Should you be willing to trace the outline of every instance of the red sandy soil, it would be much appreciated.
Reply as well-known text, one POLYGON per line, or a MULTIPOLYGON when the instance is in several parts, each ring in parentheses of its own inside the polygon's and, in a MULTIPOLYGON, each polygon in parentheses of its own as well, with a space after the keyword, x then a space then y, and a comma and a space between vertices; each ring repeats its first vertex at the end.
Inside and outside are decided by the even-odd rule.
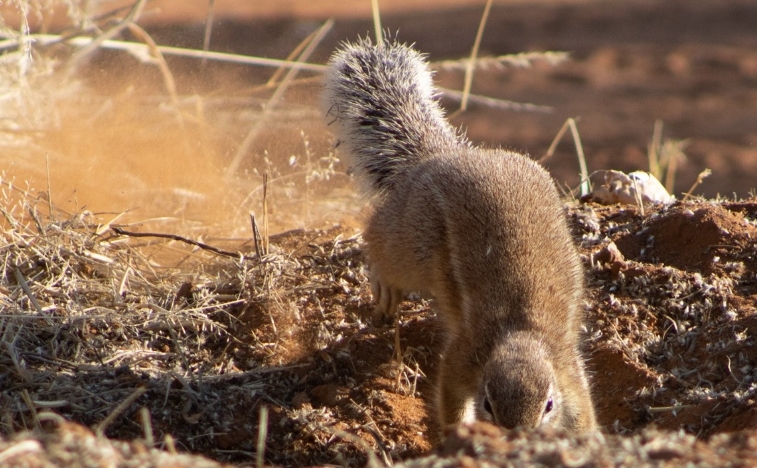
MULTIPOLYGON (((438 431, 428 411, 442 334, 429 303, 420 300, 403 302, 402 341, 407 367, 399 371, 392 363, 393 331, 367 321, 372 306, 359 241, 353 237, 359 212, 340 162, 333 180, 288 203, 282 193, 303 185, 274 187, 272 223, 279 229, 329 225, 344 219, 343 227, 292 232, 273 239, 277 254, 297 262, 287 274, 293 295, 253 301, 230 310, 232 336, 207 343, 196 361, 232 358, 241 369, 270 366, 270 374, 193 384, 203 400, 162 399, 167 389, 131 370, 113 369, 107 380, 117 389, 144 383, 151 391, 139 401, 151 410, 156 438, 172 433, 182 449, 233 463, 253 463, 260 406, 270 407, 266 459, 268 463, 298 466, 345 462, 356 465, 366 461, 367 446, 395 461, 427 454, 438 431), (305 218, 303 199, 316 208, 305 218)), ((662 119, 665 138, 689 140, 676 175, 675 193, 680 196, 706 167, 714 172, 695 192, 708 197, 736 194, 745 198, 757 184, 757 5, 752 1, 496 2, 483 38, 480 55, 491 56, 534 50, 565 50, 572 59, 555 67, 540 63, 529 69, 478 70, 472 90, 477 94, 553 107, 550 113, 504 111, 477 106, 452 118, 475 142, 506 147, 542 156, 566 118, 576 116, 589 169, 647 169, 647 149, 655 120, 662 119)), ((705 444, 712 435, 755 428, 755 333, 757 201, 699 201, 649 209, 642 215, 636 207, 574 206, 570 214, 589 276, 587 347, 599 419, 608 436, 637 434, 651 427, 691 434, 705 444)), ((214 132, 192 134, 193 147, 182 153, 186 132, 165 129, 175 124, 158 107, 145 113, 145 101, 125 103, 164 91, 159 71, 146 71, 130 56, 102 53, 80 75, 83 85, 103 100, 85 111, 79 108, 44 138, 60 152, 51 154, 53 198, 57 202, 115 212, 139 207, 141 217, 181 215, 219 237, 249 225, 245 195, 260 187, 262 167, 284 166, 293 154, 303 159, 303 140, 320 157, 332 143, 317 109, 317 79, 288 93, 285 113, 267 128, 232 181, 214 175, 226 166, 246 133, 248 100, 230 109, 231 98, 249 95, 270 76, 270 71, 221 63, 203 72, 193 60, 168 58, 180 96, 223 97, 223 107, 203 124, 214 132), (104 120, 97 111, 108 97, 120 111, 104 120), (196 199, 185 196, 190 186, 196 199)), ((338 2, 225 2, 218 0, 210 49, 283 59, 328 17, 338 16, 333 29, 310 60, 322 64, 338 43, 373 31, 366 2, 348 12, 338 2)), ((483 7, 473 1, 382 2, 383 26, 438 61, 465 57, 470 51, 483 7)), ((163 1, 160 14, 145 14, 145 27, 157 43, 201 49, 206 11, 200 3, 163 1)), ((576 187, 578 168, 572 142, 565 141, 546 164, 561 186, 576 187)), ((17 179, 31 178, 44 190, 44 151, 28 167, 16 159, 6 165, 17 179)), ((142 435, 134 410, 109 427, 108 437, 134 439, 142 435)), ((438 70, 437 81, 446 88, 461 89, 461 72, 438 70)), ((73 409, 60 412, 75 422, 93 426, 96 416, 73 409)), ((154 345, 169 352, 174 343, 168 334, 154 345)), ((248 285, 235 283, 224 293, 244 295, 248 285)), ((76 377, 91 385, 103 379, 94 373, 76 377)), ((175 292, 188 300, 203 291, 175 292)), ((446 97, 443 104, 452 112, 457 104, 446 97)), ((181 389, 184 383, 173 380, 170 387, 181 389)))

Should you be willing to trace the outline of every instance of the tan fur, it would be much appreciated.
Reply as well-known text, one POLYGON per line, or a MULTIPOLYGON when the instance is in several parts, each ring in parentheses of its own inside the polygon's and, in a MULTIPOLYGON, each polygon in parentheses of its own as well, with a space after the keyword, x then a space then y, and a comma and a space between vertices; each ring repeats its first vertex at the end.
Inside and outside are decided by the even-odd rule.
POLYGON ((430 75, 421 57, 409 48, 389 41, 376 47, 366 40, 345 47, 332 58, 324 104, 368 191, 374 198, 374 211, 364 232, 371 267, 372 287, 380 314, 392 316, 406 291, 426 291, 433 294, 448 332, 438 379, 438 414, 442 425, 477 419, 489 420, 504 427, 534 427, 546 425, 584 431, 596 426, 591 396, 579 347, 579 331, 582 318, 583 272, 565 220, 562 204, 550 175, 536 163, 517 153, 475 148, 449 126, 431 95, 430 75))

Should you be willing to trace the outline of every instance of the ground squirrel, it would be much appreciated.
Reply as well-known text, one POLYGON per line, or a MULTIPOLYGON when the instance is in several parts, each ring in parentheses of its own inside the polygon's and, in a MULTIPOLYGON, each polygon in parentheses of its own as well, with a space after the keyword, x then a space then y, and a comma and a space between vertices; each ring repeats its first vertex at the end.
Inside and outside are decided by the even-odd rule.
POLYGON ((365 192, 372 198, 374 208, 364 232, 370 264, 372 290, 380 313, 393 316, 405 291, 429 291, 436 300, 447 332, 438 381, 437 406, 441 425, 484 419, 507 428, 549 426, 585 431, 596 427, 592 400, 579 347, 579 331, 583 315, 583 271, 569 232, 562 203, 551 177, 541 166, 521 154, 495 149, 476 148, 447 122, 435 98, 432 76, 422 55, 409 47, 387 39, 375 46, 367 38, 354 43, 345 45, 332 56, 325 81, 323 107, 341 145, 352 158, 355 170, 365 192))

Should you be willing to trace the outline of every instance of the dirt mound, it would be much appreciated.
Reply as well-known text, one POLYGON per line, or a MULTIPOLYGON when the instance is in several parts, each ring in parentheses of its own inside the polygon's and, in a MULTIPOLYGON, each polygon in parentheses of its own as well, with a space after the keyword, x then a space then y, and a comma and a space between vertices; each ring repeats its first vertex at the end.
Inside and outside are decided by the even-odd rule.
POLYGON ((756 463, 757 434, 750 432, 718 435, 705 443, 688 434, 680 433, 668 433, 652 430, 646 430, 629 437, 596 433, 579 437, 553 432, 527 432, 513 431, 506 434, 492 426, 480 424, 472 427, 461 427, 449 432, 444 442, 431 456, 400 464, 404 467, 470 466, 557 467, 631 466, 638 467, 667 466, 707 467, 716 466, 747 466, 756 463))
POLYGON ((614 400, 604 400, 626 410, 625 414, 601 411, 603 422, 621 433, 635 430, 649 422, 662 429, 683 429, 706 438, 725 427, 730 429, 752 427, 745 416, 754 404, 754 352, 751 338, 755 324, 755 233, 753 201, 740 204, 705 202, 679 204, 654 210, 642 216, 635 210, 603 208, 574 213, 578 224, 598 229, 582 233, 582 243, 590 260, 595 260, 590 276, 592 304, 589 317, 589 334, 594 344, 592 352, 596 369, 595 380, 598 391, 615 387, 614 400), (627 390, 618 392, 619 381, 627 390), (733 423, 733 417, 742 420, 738 426, 733 423))
MULTIPOLYGON (((701 207, 678 206, 662 214, 655 213, 645 222, 645 226, 637 233, 620 235, 615 243, 625 257, 638 260, 648 259, 652 262, 671 266, 677 269, 708 274, 715 270, 715 264, 728 249, 743 248, 757 237, 757 229, 746 221, 742 213, 732 211, 726 206, 709 205, 701 207)), ((743 209, 748 210, 749 204, 742 204, 743 209)))

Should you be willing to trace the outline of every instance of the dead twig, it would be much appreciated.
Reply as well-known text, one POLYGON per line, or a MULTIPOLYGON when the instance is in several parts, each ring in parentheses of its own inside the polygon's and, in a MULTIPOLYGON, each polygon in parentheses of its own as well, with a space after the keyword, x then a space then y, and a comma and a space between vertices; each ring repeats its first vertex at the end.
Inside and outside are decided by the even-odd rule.
POLYGON ((244 260, 250 260, 252 258, 241 253, 228 251, 200 242, 174 234, 156 233, 142 233, 123 230, 121 227, 111 226, 111 230, 119 235, 138 238, 143 237, 148 237, 168 239, 181 242, 224 256, 244 260))

